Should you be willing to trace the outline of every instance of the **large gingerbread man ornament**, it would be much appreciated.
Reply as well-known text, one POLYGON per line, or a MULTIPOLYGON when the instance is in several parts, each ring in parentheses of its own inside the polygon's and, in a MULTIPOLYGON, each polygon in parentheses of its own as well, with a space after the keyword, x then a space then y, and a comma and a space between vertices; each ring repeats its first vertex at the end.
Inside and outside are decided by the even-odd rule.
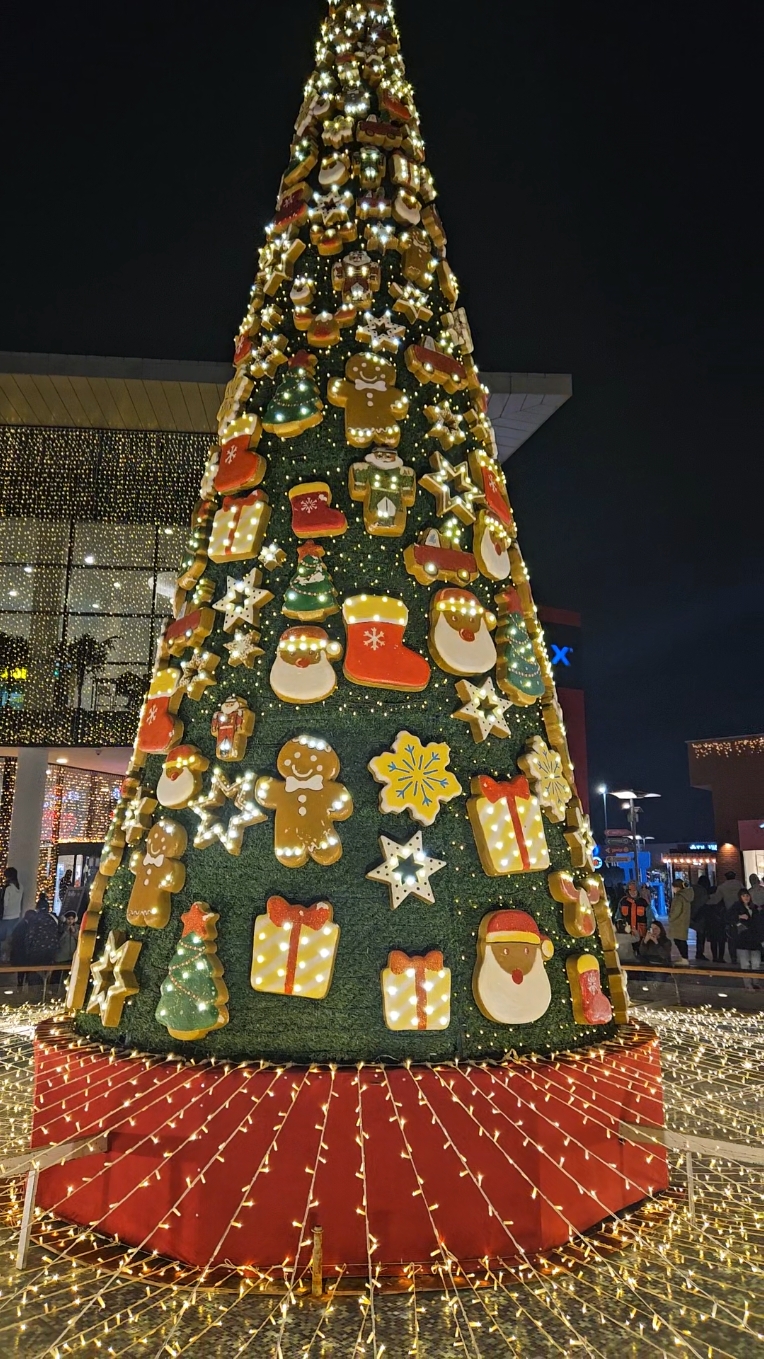
POLYGON ((374 443, 391 448, 398 447, 401 433, 399 421, 408 415, 409 397, 395 386, 396 366, 383 355, 370 352, 354 354, 347 362, 344 378, 332 378, 326 392, 331 403, 345 409, 346 440, 352 447, 365 448, 374 443))
POLYGON ((348 819, 354 810, 351 793, 336 778, 340 771, 340 761, 335 751, 324 741, 317 737, 301 736, 284 744, 278 755, 277 768, 283 779, 263 777, 256 783, 255 798, 264 807, 275 810, 274 853, 279 862, 290 868, 301 868, 309 858, 322 865, 330 865, 341 858, 343 850, 334 822, 348 819))
POLYGON ((163 929, 169 921, 171 910, 171 894, 181 891, 185 884, 186 870, 180 859, 187 847, 187 833, 181 825, 171 819, 163 817, 151 827, 143 847, 131 855, 129 867, 135 878, 127 909, 127 919, 130 924, 163 929))

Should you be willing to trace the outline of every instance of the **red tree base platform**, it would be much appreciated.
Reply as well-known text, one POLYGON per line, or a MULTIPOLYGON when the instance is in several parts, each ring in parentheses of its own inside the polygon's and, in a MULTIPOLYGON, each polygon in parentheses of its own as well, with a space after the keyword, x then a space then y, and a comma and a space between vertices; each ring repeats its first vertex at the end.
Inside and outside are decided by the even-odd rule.
POLYGON ((576 1233, 668 1186, 666 1152, 619 1140, 619 1122, 663 1125, 659 1041, 649 1029, 628 1026, 613 1042, 555 1059, 518 1059, 500 1064, 297 1069, 253 1064, 226 1066, 121 1054, 79 1039, 62 1023, 42 1026, 37 1035, 33 1147, 109 1131, 109 1149, 42 1172, 36 1201, 59 1217, 203 1269, 227 1264, 281 1274, 308 1266, 313 1226, 323 1227, 324 1271, 394 1274, 413 1262, 436 1269, 449 1259, 465 1267, 477 1261, 510 1262, 562 1244, 576 1233))

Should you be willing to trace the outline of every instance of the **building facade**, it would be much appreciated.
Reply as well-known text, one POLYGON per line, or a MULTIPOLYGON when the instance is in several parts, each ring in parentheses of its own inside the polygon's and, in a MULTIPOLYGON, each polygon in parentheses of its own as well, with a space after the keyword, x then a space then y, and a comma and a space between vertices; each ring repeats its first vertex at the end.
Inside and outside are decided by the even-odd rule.
POLYGON ((754 871, 764 880, 764 734, 688 742, 690 781, 693 787, 708 790, 712 793, 717 849, 717 874, 721 878, 726 870, 749 876, 754 871))

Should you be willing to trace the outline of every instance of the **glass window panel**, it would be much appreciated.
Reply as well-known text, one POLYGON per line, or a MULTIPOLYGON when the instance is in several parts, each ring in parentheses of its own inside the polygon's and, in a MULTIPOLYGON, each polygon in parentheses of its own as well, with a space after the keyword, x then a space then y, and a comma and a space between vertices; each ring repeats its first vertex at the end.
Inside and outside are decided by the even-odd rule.
POLYGON ((155 610, 158 615, 165 616, 172 612, 172 604, 177 585, 176 572, 159 572, 156 583, 156 591, 155 610))
POLYGON ((130 571, 115 567, 105 570, 86 568, 73 568, 71 575, 68 600, 69 611, 81 613, 128 614, 149 614, 152 608, 153 578, 146 571, 130 571))
POLYGON ((21 610, 40 612, 52 611, 60 612, 63 607, 65 580, 65 572, 61 567, 41 566, 0 565, 0 605, 6 610, 14 611, 21 610))
POLYGON ((70 527, 68 522, 58 522, 23 519, 0 519, 0 561, 34 565, 35 563, 44 562, 65 564, 67 559, 70 527))
POLYGON ((151 653, 150 618, 118 618, 96 615, 92 616, 70 615, 67 636, 68 642, 86 634, 97 642, 111 641, 106 662, 111 665, 134 665, 140 670, 146 667, 151 653))
POLYGON ((169 569, 172 573, 177 573, 187 537, 190 530, 177 527, 166 527, 158 529, 157 552, 159 569, 169 569))
POLYGON ((153 569, 155 544, 155 528, 151 525, 120 525, 97 523, 80 523, 75 525, 73 557, 73 565, 103 567, 107 566, 146 567, 153 569))
POLYGON ((14 637, 29 639, 32 619, 30 613, 13 613, 2 610, 0 614, 0 633, 14 637))

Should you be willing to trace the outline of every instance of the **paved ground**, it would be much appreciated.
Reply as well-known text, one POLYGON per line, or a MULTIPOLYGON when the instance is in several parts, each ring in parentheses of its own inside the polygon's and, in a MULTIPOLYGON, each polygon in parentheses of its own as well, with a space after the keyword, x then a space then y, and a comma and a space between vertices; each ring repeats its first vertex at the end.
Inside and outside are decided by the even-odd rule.
MULTIPOLYGON (((511 1355, 526 1359, 576 1354, 616 1359, 658 1359, 679 1354, 701 1359, 747 1358, 760 1351, 764 1337, 764 1175, 728 1160, 700 1158, 693 1164, 698 1203, 694 1223, 687 1212, 685 1159, 672 1155, 672 1192, 604 1232, 582 1240, 567 1255, 489 1277, 477 1275, 466 1290, 423 1293, 415 1287, 405 1296, 336 1297, 315 1304, 301 1297, 262 1296, 252 1290, 210 1293, 196 1287, 157 1281, 148 1260, 140 1277, 128 1277, 72 1260, 52 1250, 51 1223, 41 1219, 27 1270, 20 1276, 13 1268, 19 1205, 8 1199, 0 1219, 0 1356, 35 1359, 64 1356, 189 1356, 193 1359, 355 1359, 444 1358, 455 1354, 480 1359, 511 1355)), ((664 1055, 667 1120, 675 1129, 760 1146, 764 1132, 764 1090, 760 1020, 756 1014, 693 1008, 647 1006, 639 1016, 660 1029, 664 1055)), ((0 1146, 5 1152, 22 1147, 27 1133, 31 1083, 31 1041, 36 1011, 24 1007, 0 1011, 0 1146)))

